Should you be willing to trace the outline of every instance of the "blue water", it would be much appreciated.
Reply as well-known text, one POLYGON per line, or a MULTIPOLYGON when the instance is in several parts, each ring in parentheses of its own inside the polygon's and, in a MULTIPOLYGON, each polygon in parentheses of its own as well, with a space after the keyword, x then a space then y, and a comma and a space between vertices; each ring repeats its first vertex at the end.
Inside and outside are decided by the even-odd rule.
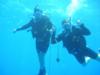
MULTIPOLYGON (((96 52, 98 52, 98 48, 100 47, 100 7, 99 5, 100 1, 98 0, 74 0, 80 2, 78 6, 75 8, 74 7, 70 9, 68 9, 70 4, 71 4, 71 0, 0 0, 0 75, 37 75, 39 68, 39 64, 36 51, 35 48, 35 42, 32 38, 31 33, 26 31, 21 31, 15 34, 12 33, 13 29, 23 25, 30 21, 30 20, 32 16, 34 7, 38 4, 45 12, 50 18, 53 23, 56 27, 57 29, 57 33, 60 33, 61 30, 60 26, 62 19, 70 15, 74 24, 77 19, 81 19, 81 21, 85 23, 85 24, 90 30, 92 34, 91 35, 86 37, 88 45, 91 48, 96 52)), ((67 50, 63 48, 62 43, 61 43, 54 45, 50 45, 50 46, 46 55, 46 67, 48 75, 99 75, 100 73, 100 62, 98 62, 94 60, 92 60, 84 67, 77 62, 75 58, 66 51, 67 50), (58 48, 59 49, 61 62, 57 63, 56 61, 57 53, 58 48)))

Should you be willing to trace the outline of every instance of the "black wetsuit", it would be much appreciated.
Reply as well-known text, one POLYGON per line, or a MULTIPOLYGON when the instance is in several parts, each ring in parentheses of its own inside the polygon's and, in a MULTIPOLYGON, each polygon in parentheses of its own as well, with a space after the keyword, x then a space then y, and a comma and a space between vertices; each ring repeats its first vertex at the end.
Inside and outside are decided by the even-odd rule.
MULTIPOLYGON (((78 28, 74 26, 72 26, 72 29, 70 33, 69 31, 69 35, 66 30, 64 31, 60 34, 58 36, 56 39, 57 43, 58 42, 62 41, 63 42, 63 46, 67 49, 69 53, 73 54, 79 62, 80 63, 82 64, 85 63, 85 56, 88 56, 94 59, 98 58, 97 57, 97 53, 96 53, 92 50, 86 46, 86 41, 84 35, 90 35, 90 31, 83 25, 80 25, 80 28, 78 28)), ((55 37, 52 37, 53 42, 51 43, 55 43, 55 39, 54 41, 55 37)))
POLYGON ((38 20, 38 21, 34 19, 32 19, 29 23, 25 25, 21 28, 19 30, 27 29, 27 28, 31 27, 32 29, 31 30, 33 38, 35 37, 36 39, 36 48, 39 53, 39 51, 46 52, 48 49, 50 40, 51 34, 49 30, 52 29, 53 26, 51 22, 48 17, 43 15, 41 18, 41 19, 38 20))

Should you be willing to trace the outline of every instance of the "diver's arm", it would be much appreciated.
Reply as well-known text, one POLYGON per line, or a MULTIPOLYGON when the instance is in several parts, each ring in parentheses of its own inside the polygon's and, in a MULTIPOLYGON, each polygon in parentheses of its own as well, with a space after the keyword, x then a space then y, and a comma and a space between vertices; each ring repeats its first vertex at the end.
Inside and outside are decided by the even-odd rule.
POLYGON ((22 26, 16 29, 14 29, 13 33, 14 31, 14 33, 18 31, 24 30, 28 28, 32 25, 33 21, 33 18, 29 23, 22 26))
POLYGON ((56 37, 56 41, 58 42, 62 41, 64 34, 63 32, 56 37))
POLYGON ((80 35, 90 35, 91 33, 88 28, 85 27, 83 23, 82 23, 77 26, 79 27, 75 29, 77 29, 77 34, 80 35))
POLYGON ((80 27, 82 31, 83 34, 86 35, 90 35, 91 33, 88 28, 85 27, 84 24, 81 24, 80 27))
POLYGON ((14 32, 20 31, 28 28, 30 26, 27 24, 23 26, 16 29, 14 29, 14 32))
POLYGON ((63 36, 63 33, 59 34, 56 38, 55 34, 56 36, 55 32, 54 35, 52 37, 51 42, 52 44, 56 44, 56 43, 61 41, 63 36))

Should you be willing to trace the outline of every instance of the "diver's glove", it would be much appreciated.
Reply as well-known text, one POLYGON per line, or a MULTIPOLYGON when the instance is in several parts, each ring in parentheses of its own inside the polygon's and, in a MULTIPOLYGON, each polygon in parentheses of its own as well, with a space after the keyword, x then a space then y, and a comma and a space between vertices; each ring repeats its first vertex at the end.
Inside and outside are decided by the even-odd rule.
POLYGON ((16 33, 18 30, 19 29, 15 29, 14 28, 13 33, 16 33))
POLYGON ((18 28, 13 30, 13 33, 17 33, 16 32, 21 30, 21 27, 18 28))

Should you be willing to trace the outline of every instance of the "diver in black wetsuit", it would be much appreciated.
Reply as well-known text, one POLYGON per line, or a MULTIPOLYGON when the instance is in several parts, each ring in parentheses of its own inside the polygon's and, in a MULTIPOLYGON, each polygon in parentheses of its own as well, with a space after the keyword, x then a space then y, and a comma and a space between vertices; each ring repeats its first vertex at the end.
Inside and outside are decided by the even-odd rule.
POLYGON ((49 18, 45 15, 44 16, 42 10, 40 10, 37 6, 34 10, 34 18, 32 18, 30 22, 27 24, 23 25, 23 26, 18 28, 14 30, 14 33, 18 31, 24 30, 31 27, 32 29, 28 31, 31 31, 32 33, 33 38, 36 38, 36 49, 38 54, 40 65, 40 70, 38 75, 46 75, 45 62, 45 55, 48 49, 50 43, 50 39, 52 35, 53 31, 53 27, 54 27, 49 18))
POLYGON ((59 37, 55 37, 55 33, 54 36, 52 38, 52 43, 54 44, 61 41, 63 42, 63 46, 67 49, 69 53, 74 55, 78 62, 83 65, 86 65, 86 62, 85 57, 89 57, 96 60, 100 60, 100 58, 97 57, 99 57, 97 53, 96 53, 85 45, 88 45, 86 44, 86 40, 84 36, 87 36, 91 34, 89 30, 85 27, 83 23, 81 23, 78 19, 77 24, 76 26, 72 25, 70 21, 71 21, 71 18, 67 19, 69 20, 65 20, 62 22, 62 26, 63 30, 62 33, 57 36, 59 37))

